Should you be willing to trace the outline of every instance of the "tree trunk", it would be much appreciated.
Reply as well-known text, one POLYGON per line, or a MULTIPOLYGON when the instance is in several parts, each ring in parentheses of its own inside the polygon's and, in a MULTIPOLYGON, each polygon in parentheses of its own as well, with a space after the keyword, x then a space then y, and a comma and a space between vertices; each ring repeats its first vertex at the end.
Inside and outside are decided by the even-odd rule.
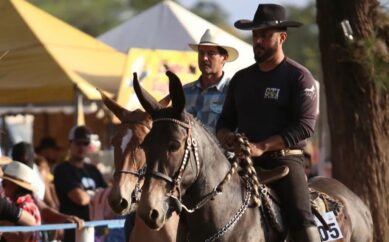
POLYGON ((387 51, 388 43, 379 39, 380 30, 377 26, 378 12, 378 0, 317 0, 317 21, 320 33, 319 41, 322 58, 323 74, 327 100, 328 119, 331 135, 331 145, 333 169, 333 176, 350 188, 364 200, 372 212, 374 225, 374 241, 388 241, 389 235, 389 98, 387 89, 382 88, 384 84, 387 88, 388 70, 383 71, 377 63, 388 66, 387 59, 387 51), (348 19, 353 30, 353 40, 348 40, 343 33, 340 23, 344 19, 348 19), (383 47, 379 51, 376 47, 383 47))

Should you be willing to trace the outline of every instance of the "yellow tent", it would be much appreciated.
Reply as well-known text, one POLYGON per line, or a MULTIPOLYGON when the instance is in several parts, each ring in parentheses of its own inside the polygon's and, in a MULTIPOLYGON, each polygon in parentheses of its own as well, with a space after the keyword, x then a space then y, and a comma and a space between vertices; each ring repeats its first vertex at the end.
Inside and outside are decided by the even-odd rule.
POLYGON ((0 56, 4 53, 8 52, 0 61, 0 105, 28 105, 63 104, 75 101, 75 90, 76 86, 89 100, 99 99, 99 95, 94 86, 99 87, 110 92, 117 92, 121 80, 126 57, 125 55, 116 51, 112 48, 90 36, 61 21, 23 0, 0 0, 0 56))

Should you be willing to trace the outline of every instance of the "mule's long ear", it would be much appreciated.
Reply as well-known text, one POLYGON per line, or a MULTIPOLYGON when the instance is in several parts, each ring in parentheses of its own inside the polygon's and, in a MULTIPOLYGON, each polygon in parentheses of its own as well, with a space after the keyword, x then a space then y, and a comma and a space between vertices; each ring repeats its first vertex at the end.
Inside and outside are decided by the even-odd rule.
POLYGON ((95 88, 99 91, 102 98, 102 100, 105 106, 122 122, 124 121, 127 116, 131 115, 131 111, 127 110, 105 94, 101 89, 97 88, 95 88))
POLYGON ((169 91, 172 101, 172 103, 173 109, 179 113, 182 113, 185 107, 185 97, 182 85, 180 80, 177 75, 170 71, 167 71, 166 74, 169 78, 169 91))
POLYGON ((139 101, 143 107, 146 111, 148 113, 152 116, 155 111, 157 111, 163 107, 158 103, 154 97, 153 97, 142 87, 141 86, 138 80, 137 75, 135 72, 133 78, 133 84, 134 90, 137 96, 139 101))

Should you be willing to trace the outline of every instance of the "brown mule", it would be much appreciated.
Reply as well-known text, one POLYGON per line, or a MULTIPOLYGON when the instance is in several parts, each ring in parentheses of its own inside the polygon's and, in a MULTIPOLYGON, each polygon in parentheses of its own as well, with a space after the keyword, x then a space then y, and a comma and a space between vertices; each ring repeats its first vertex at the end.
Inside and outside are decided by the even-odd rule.
MULTIPOLYGON (((116 213, 124 215, 129 213, 136 206, 131 206, 135 199, 132 195, 136 194, 142 185, 142 181, 140 172, 143 168, 145 164, 145 158, 143 150, 139 146, 150 129, 152 124, 150 116, 146 113, 140 110, 130 111, 122 107, 113 100, 100 91, 103 101, 106 106, 121 122, 115 135, 112 140, 112 144, 114 147, 114 163, 115 169, 112 189, 109 195, 108 200, 111 207, 116 213)), ((144 224, 140 218, 136 215, 135 223, 130 236, 129 242, 176 242, 177 229, 179 218, 175 213, 170 221, 159 231, 152 230, 144 224)), ((169 101, 168 98, 160 101, 162 105, 166 106, 169 101)))

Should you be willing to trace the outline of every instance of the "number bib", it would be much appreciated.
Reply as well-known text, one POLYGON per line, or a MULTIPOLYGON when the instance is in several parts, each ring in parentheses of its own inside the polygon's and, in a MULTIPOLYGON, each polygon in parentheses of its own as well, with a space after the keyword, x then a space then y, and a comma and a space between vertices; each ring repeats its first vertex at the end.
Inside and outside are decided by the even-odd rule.
POLYGON ((323 219, 325 220, 329 227, 329 230, 326 230, 319 220, 315 217, 315 222, 318 229, 319 230, 322 241, 332 241, 337 240, 341 238, 343 238, 343 236, 339 227, 336 217, 332 211, 328 212, 323 215, 323 219))

